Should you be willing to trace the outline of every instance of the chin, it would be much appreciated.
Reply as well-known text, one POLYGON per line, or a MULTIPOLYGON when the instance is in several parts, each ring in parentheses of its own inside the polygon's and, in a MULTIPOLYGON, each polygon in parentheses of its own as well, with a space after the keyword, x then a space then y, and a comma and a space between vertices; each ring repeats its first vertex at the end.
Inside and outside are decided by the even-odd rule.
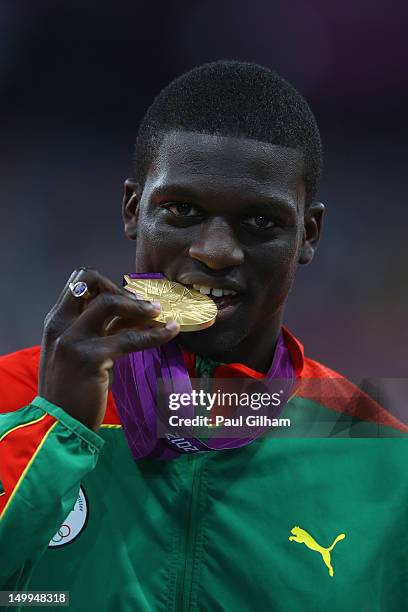
MULTIPOLYGON (((202 331, 181 333, 177 336, 177 340, 180 346, 189 352, 216 359, 220 356, 227 354, 231 351, 242 341, 242 337, 237 334, 236 330, 227 330, 220 332, 215 328, 211 327, 202 331)), ((218 359, 222 361, 221 357, 218 359)))

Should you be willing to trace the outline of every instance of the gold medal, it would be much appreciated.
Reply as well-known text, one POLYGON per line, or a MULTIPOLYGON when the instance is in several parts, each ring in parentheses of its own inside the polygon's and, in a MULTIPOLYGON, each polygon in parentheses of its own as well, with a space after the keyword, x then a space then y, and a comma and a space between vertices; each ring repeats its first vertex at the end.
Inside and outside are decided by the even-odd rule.
POLYGON ((174 320, 179 323, 181 332, 198 331, 211 326, 214 322, 218 313, 217 305, 210 297, 176 282, 165 279, 133 279, 125 274, 125 289, 137 295, 142 299, 150 301, 158 301, 161 305, 161 310, 158 316, 151 321, 156 321, 161 324, 174 320))

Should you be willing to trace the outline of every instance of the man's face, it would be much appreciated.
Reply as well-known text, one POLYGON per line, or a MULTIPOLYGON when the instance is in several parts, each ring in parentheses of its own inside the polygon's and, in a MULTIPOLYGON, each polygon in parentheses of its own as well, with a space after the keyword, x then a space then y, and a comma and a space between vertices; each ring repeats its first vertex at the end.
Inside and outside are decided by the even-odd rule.
POLYGON ((305 190, 302 179, 303 155, 297 150, 247 139, 177 131, 165 134, 153 164, 150 168, 141 194, 128 192, 124 204, 125 229, 129 237, 136 240, 136 272, 161 272, 170 280, 186 284, 235 291, 237 295, 215 298, 219 309, 215 323, 205 330, 180 334, 179 341, 187 350, 220 359, 229 355, 238 361, 244 346, 255 352, 268 341, 270 345, 281 324, 283 307, 291 287, 305 237, 304 220, 305 190))

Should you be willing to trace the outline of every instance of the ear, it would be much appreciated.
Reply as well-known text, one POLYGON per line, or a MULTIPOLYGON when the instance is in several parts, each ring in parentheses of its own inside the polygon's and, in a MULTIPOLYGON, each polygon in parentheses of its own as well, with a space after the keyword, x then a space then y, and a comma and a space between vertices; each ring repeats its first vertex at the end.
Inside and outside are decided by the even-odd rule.
POLYGON ((139 185, 134 179, 127 179, 124 184, 124 194, 122 208, 122 214, 126 236, 131 240, 136 240, 139 206, 141 191, 139 185))
POLYGON ((313 202, 305 213, 304 220, 304 227, 302 240, 302 244, 298 260, 300 264, 308 264, 312 260, 320 239, 322 224, 322 218, 326 207, 320 202, 313 202))

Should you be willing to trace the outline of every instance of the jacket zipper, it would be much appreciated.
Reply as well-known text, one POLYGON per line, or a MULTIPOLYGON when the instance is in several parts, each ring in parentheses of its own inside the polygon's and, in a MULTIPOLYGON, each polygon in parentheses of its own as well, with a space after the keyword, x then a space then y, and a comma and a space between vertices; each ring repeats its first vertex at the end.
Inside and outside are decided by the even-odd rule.
POLYGON ((195 549, 196 545, 197 527, 196 517, 198 513, 201 474, 202 470, 202 457, 193 455, 188 458, 191 465, 192 473, 190 500, 186 520, 186 527, 184 531, 185 538, 182 548, 182 553, 184 556, 184 563, 182 563, 182 570, 179 581, 178 595, 176 598, 176 612, 189 612, 190 608, 190 602, 193 579, 195 549))
MULTIPOLYGON (((178 594, 176 612, 189 612, 190 608, 190 603, 193 580, 194 562, 197 534, 197 523, 196 519, 198 512, 200 485, 203 462, 205 458, 201 452, 196 455, 192 455, 188 459, 191 466, 192 474, 190 500, 188 507, 186 522, 185 539, 183 548, 184 560, 183 569, 180 581, 180 586, 178 594)), ((201 382, 200 387, 206 391, 211 391, 211 382, 210 373, 205 370, 201 374, 201 382)))

